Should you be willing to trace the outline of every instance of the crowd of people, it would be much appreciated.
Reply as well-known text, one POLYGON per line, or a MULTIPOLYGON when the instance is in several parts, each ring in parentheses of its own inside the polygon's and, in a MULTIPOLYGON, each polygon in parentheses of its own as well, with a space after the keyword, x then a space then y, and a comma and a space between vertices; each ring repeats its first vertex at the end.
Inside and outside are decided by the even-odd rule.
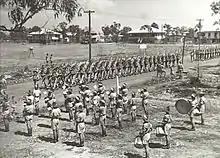
MULTIPOLYGON (((107 114, 113 119, 117 120, 119 130, 123 129, 123 115, 130 115, 131 121, 134 122, 137 120, 137 112, 140 108, 143 118, 143 123, 142 128, 139 134, 147 157, 149 157, 148 147, 152 128, 149 118, 149 112, 150 108, 149 103, 149 93, 147 87, 138 92, 130 92, 126 83, 123 83, 120 87, 107 90, 101 81, 114 78, 118 75, 119 77, 138 74, 153 71, 160 71, 164 68, 167 68, 177 66, 179 71, 183 71, 183 66, 181 62, 181 58, 179 54, 172 54, 156 56, 144 56, 146 57, 137 56, 116 58, 108 60, 102 60, 91 62, 83 62, 71 64, 67 64, 55 65, 52 60, 53 56, 48 54, 46 56, 46 64, 42 66, 39 70, 34 71, 33 79, 34 83, 34 90, 29 90, 27 94, 23 98, 23 114, 27 127, 28 135, 32 137, 32 127, 34 115, 39 116, 43 114, 41 110, 43 106, 47 106, 48 115, 51 119, 51 126, 53 134, 53 139, 55 143, 59 141, 59 133, 60 119, 63 114, 60 109, 65 107, 65 111, 69 114, 69 120, 74 126, 75 130, 79 137, 79 146, 83 148, 85 141, 85 136, 86 128, 85 121, 88 116, 91 116, 94 125, 100 125, 100 132, 103 137, 107 137, 108 133, 106 126, 107 114), (54 92, 56 88, 60 88, 63 87, 64 107, 60 105, 54 92), (47 92, 44 96, 44 98, 39 86, 41 80, 45 87, 47 92), (76 95, 73 91, 73 85, 79 85, 79 90, 76 95), (92 82, 97 82, 97 85, 92 89, 87 85, 92 82), (44 105, 40 105, 40 100, 44 100, 44 105)), ((192 130, 195 130, 194 116, 201 116, 201 124, 204 124, 203 114, 205 110, 205 102, 204 93, 199 94, 197 99, 196 93, 191 95, 191 100, 189 101, 193 108, 190 110, 189 115, 192 126, 192 130)), ((15 108, 11 106, 12 102, 9 102, 10 98, 6 92, 7 86, 5 78, 2 82, 5 88, 1 88, 1 94, 3 97, 1 104, 2 104, 3 118, 5 127, 5 131, 10 131, 10 126, 9 125, 11 117, 14 113, 15 108)), ((162 147, 167 149, 170 148, 170 134, 172 119, 169 106, 167 107, 163 118, 161 124, 166 142, 166 144, 162 147)), ((215 51, 214 55, 202 55, 200 59, 207 59, 217 57, 219 56, 219 51, 215 51)))
MULTIPOLYGON (((85 142, 85 138, 86 126, 85 122, 87 117, 92 119, 90 120, 94 126, 100 125, 100 132, 103 137, 107 137, 108 133, 106 126, 107 114, 112 119, 118 120, 118 129, 122 130, 124 126, 123 123, 123 117, 126 115, 130 115, 131 122, 135 122, 137 119, 137 112, 139 111, 143 117, 143 124, 141 130, 138 134, 145 150, 146 157, 149 157, 148 146, 149 146, 150 136, 152 132, 152 125, 149 119, 149 112, 150 108, 149 103, 149 93, 146 87, 137 92, 129 92, 128 85, 124 82, 118 89, 112 88, 108 91, 100 81, 92 90, 87 84, 80 84, 78 94, 73 93, 73 88, 67 86, 63 93, 64 101, 63 105, 59 104, 56 96, 53 90, 50 89, 43 95, 37 83, 35 86, 33 91, 29 90, 23 99, 23 114, 27 127, 28 136, 32 136, 32 127, 34 115, 39 117, 46 114, 41 109, 47 106, 48 117, 51 118, 51 126, 53 134, 53 139, 55 143, 59 141, 59 133, 60 119, 63 114, 61 109, 69 114, 69 122, 74 125, 75 130, 79 137, 79 147, 83 147, 85 142), (44 99, 44 105, 40 105, 40 100, 44 99)), ((204 124, 203 114, 205 110, 205 102, 204 93, 199 93, 199 101, 197 101, 195 92, 189 101, 193 108, 190 110, 189 115, 192 125, 192 130, 195 130, 194 116, 201 116, 201 123, 204 124)), ((163 148, 168 149, 170 148, 170 134, 172 119, 169 106, 164 111, 165 113, 160 126, 163 131, 161 135, 165 137, 166 142, 163 148)), ((3 109, 3 118, 5 126, 5 131, 9 131, 9 126, 10 118, 13 114, 11 108, 8 95, 5 95, 2 103, 3 109)))

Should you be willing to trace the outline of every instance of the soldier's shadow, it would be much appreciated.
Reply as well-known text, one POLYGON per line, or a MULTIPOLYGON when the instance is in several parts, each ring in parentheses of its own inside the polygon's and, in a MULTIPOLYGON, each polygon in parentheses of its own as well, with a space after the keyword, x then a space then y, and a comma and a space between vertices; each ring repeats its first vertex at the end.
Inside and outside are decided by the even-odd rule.
POLYGON ((76 133, 76 130, 72 129, 63 128, 62 130, 65 132, 72 132, 76 133))
POLYGON ((51 125, 41 124, 36 125, 39 127, 47 128, 51 128, 51 125))
POLYGON ((163 146, 163 144, 159 143, 149 143, 149 147, 152 148, 162 148, 163 146))
MULTIPOLYGON (((184 123, 191 125, 191 122, 189 121, 184 121, 184 123)), ((202 124, 199 122, 195 122, 195 124, 200 125, 202 124)))
POLYGON ((51 117, 47 115, 40 115, 39 118, 47 118, 51 119, 51 117))
POLYGON ((25 121, 23 120, 16 120, 17 123, 25 124, 25 121))
POLYGON ((66 141, 67 142, 62 142, 62 143, 67 145, 68 146, 79 146, 79 143, 74 142, 76 141, 72 142, 66 141))
POLYGON ((183 130, 181 131, 185 130, 189 130, 188 131, 191 129, 181 126, 172 126, 173 129, 183 130))
POLYGON ((28 137, 29 136, 28 133, 20 131, 18 131, 14 132, 15 135, 19 135, 28 137))
POLYGON ((0 128, 1 133, 2 132, 6 132, 6 130, 2 128, 0 128))
POLYGON ((40 136, 36 137, 42 141, 49 142, 50 143, 54 143, 54 139, 50 137, 40 136))
POLYGON ((128 152, 125 152, 124 155, 128 157, 126 158, 143 158, 141 155, 128 152))

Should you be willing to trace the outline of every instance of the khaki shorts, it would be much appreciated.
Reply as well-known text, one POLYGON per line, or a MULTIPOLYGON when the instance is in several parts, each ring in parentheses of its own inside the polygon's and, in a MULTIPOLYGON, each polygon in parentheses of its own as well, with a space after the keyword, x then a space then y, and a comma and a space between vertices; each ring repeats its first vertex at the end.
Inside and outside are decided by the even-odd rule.
POLYGON ((58 130, 59 128, 59 119, 53 119, 51 122, 51 126, 53 130, 58 130))
POLYGON ((78 123, 77 128, 77 133, 80 134, 85 132, 85 123, 78 123))

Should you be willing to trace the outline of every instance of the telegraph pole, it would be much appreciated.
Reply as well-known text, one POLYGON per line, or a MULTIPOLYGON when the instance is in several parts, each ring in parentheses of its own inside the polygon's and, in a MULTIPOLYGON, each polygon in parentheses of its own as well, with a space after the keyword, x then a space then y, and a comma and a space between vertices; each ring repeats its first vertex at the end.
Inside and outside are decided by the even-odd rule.
POLYGON ((198 33, 199 43, 198 56, 198 76, 197 77, 199 82, 200 78, 200 67, 199 69, 200 65, 200 49, 201 41, 200 34, 201 36, 202 23, 203 19, 197 19, 198 22, 199 20, 198 28, 199 26, 199 35, 198 33))
POLYGON ((84 11, 84 13, 88 13, 89 17, 89 62, 91 62, 91 13, 95 13, 95 11, 89 10, 88 11, 84 11))

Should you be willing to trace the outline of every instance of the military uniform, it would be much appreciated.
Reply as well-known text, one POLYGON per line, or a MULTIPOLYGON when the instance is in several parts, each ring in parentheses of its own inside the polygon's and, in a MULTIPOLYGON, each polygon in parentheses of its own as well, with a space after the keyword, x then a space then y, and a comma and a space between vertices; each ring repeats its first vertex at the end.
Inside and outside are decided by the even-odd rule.
POLYGON ((53 132, 53 134, 54 142, 58 142, 59 136, 59 119, 61 115, 61 111, 54 102, 52 113, 51 111, 51 125, 53 132))
POLYGON ((2 105, 2 113, 5 129, 5 131, 8 132, 9 131, 9 127, 10 115, 10 106, 8 100, 9 99, 4 99, 2 105))
POLYGON ((119 95, 117 99, 116 110, 116 115, 119 126, 119 130, 120 129, 124 128, 122 126, 122 120, 123 106, 123 100, 122 96, 119 95))
POLYGON ((107 136, 106 131, 106 105, 104 104, 106 104, 104 100, 102 100, 100 101, 99 112, 99 119, 101 127, 102 132, 102 136, 107 136))
POLYGON ((76 115, 76 124, 77 128, 76 130, 79 135, 80 139, 80 143, 79 143, 81 147, 84 146, 85 138, 84 134, 86 129, 85 128, 85 122, 86 114, 83 110, 83 106, 81 105, 78 106, 78 111, 76 115))
POLYGON ((34 99, 35 111, 38 116, 39 114, 39 103, 41 95, 41 91, 37 88, 33 90, 34 99))
POLYGON ((30 136, 32 136, 32 126, 33 118, 34 110, 34 106, 29 99, 25 104, 24 102, 24 106, 23 115, 24 116, 27 127, 29 137, 30 136))

